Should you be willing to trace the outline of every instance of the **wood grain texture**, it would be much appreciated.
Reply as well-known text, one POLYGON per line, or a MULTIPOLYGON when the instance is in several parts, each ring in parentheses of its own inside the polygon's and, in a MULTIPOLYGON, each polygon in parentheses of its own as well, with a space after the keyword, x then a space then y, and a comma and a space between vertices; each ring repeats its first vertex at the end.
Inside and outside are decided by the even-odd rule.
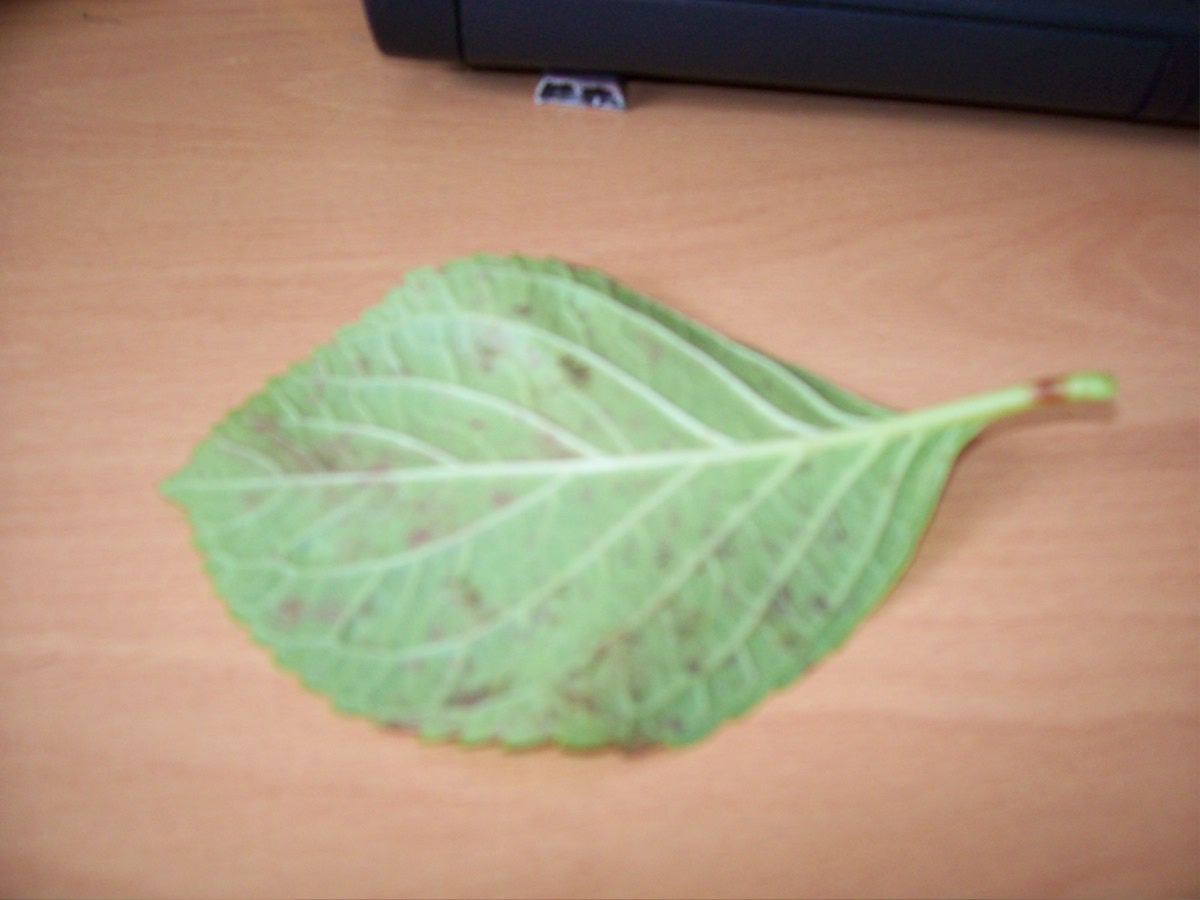
POLYGON ((474 73, 378 56, 355 2, 29 2, 0 2, 0 895, 11 896, 1184 896, 1200 891, 1200 201, 1196 132, 1019 114, 635 81, 628 115, 534 107, 531 75, 474 73), (1111 410, 1045 413, 991 431, 964 455, 918 561, 890 600, 847 647, 810 676, 692 750, 626 756, 440 748, 338 716, 274 667, 227 616, 202 574, 183 519, 155 490, 220 415, 380 298, 408 269, 484 250, 552 255, 600 268, 682 311, 888 404, 909 408, 1059 370, 1106 366, 1120 375, 1123 394, 1111 410))

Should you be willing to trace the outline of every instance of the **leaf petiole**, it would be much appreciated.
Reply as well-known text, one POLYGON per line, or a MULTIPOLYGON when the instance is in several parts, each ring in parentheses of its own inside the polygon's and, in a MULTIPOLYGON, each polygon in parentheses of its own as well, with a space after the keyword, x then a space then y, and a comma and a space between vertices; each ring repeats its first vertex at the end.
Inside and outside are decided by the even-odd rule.
POLYGON ((935 426, 976 424, 982 427, 998 420, 1048 406, 1069 403, 1107 402, 1115 397, 1117 390, 1116 380, 1110 373, 1097 371, 1083 371, 1028 382, 917 411, 902 417, 906 427, 919 426, 935 426))

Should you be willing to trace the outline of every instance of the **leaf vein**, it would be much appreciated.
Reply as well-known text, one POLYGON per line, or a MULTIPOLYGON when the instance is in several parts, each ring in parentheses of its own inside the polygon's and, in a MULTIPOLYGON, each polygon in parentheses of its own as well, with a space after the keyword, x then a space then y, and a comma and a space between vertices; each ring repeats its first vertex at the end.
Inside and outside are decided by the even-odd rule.
MULTIPOLYGON (((705 657, 700 666, 707 675, 715 671, 748 640, 750 634, 763 620, 775 594, 791 576, 795 568, 807 555, 813 543, 842 499, 861 475, 867 470, 882 450, 882 444, 875 442, 864 445, 863 452, 853 465, 849 465, 812 515, 798 539, 781 561, 777 563, 759 595, 758 601, 744 618, 739 628, 705 657)), ((647 704, 647 714, 654 714, 676 698, 681 690, 687 688, 686 684, 665 690, 647 704)))
MULTIPOLYGON (((766 416, 793 433, 809 433, 816 429, 810 424, 796 419, 770 402, 707 352, 693 344, 673 329, 641 310, 618 300, 617 309, 641 328, 670 344, 673 350, 698 362, 720 380, 726 382, 747 404, 755 407, 766 416)), ((664 307, 664 313, 684 327, 698 330, 723 347, 736 347, 736 344, 716 331, 691 321, 664 307)), ((572 288, 588 295, 595 305, 611 305, 614 298, 590 284, 574 279, 571 283, 572 288)), ((552 276, 538 272, 530 272, 528 277, 536 281, 547 281, 552 276)))
POLYGON ((418 453, 430 460, 439 464, 450 465, 461 464, 462 460, 438 447, 404 432, 394 430, 377 425, 338 419, 319 419, 303 416, 288 423, 304 428, 341 434, 350 434, 386 442, 397 447, 418 453))
MULTIPOLYGON (((563 446, 585 456, 596 456, 602 453, 600 449, 567 430, 541 413, 494 394, 477 389, 422 376, 398 374, 394 375, 333 375, 321 376, 320 380, 326 383, 354 387, 377 387, 394 389, 398 387, 409 386, 425 390, 458 400, 487 407, 498 413, 532 426, 551 437, 563 446)), ((301 376, 311 381, 313 376, 301 376)))

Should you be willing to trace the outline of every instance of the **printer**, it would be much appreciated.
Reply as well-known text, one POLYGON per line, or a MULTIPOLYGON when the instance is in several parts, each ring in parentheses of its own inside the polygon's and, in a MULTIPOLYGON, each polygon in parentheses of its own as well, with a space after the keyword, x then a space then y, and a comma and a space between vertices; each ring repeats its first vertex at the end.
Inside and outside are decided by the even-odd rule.
POLYGON ((363 0, 376 45, 386 54, 457 61, 467 66, 725 83, 1032 109, 1184 125, 1196 125, 1199 48, 1197 0, 363 0))

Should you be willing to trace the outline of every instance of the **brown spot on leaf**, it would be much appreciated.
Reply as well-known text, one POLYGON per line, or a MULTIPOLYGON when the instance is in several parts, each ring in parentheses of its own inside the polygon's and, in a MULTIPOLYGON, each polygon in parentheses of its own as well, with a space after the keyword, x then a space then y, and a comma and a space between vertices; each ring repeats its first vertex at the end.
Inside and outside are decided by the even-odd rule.
MULTIPOLYGON (((371 463, 366 470, 367 476, 371 481, 376 482, 383 481, 386 475, 392 472, 396 467, 389 461, 371 463)), ((393 494, 396 490, 396 485, 377 485, 377 490, 383 490, 393 494)))
MULTIPOLYGON (((699 610, 689 609, 676 620, 675 627, 676 633, 681 640, 687 641, 697 636, 703 627, 704 621, 704 616, 699 610)), ((671 602, 675 602, 673 597, 671 602)))
POLYGON ((478 335, 475 342, 475 348, 478 368, 485 373, 495 371, 498 359, 508 350, 509 336, 503 329, 495 328, 478 335))
POLYGON ((310 453, 310 459, 314 470, 319 472, 336 471, 339 469, 339 460, 334 451, 331 447, 314 447, 310 453))
POLYGON ((478 614, 483 609, 483 599, 479 589, 468 581, 455 582, 454 597, 469 611, 474 614, 478 614))
POLYGON ((593 695, 582 693, 568 689, 560 691, 561 698, 570 705, 584 710, 593 714, 597 714, 601 712, 601 708, 599 703, 593 695))
POLYGON ((512 492, 503 490, 498 490, 493 493, 491 500, 492 507, 496 509, 500 509, 509 505, 516 498, 512 492))
POLYGON ((409 536, 407 545, 411 548, 415 548, 423 546, 433 540, 433 534, 427 529, 419 529, 414 531, 409 536))
POLYGON ((284 599, 277 608, 275 618, 275 623, 279 628, 292 629, 298 625, 303 617, 305 609, 304 601, 300 598, 292 596, 284 599))
POLYGON ((568 381, 574 386, 581 389, 586 387, 590 383, 591 369, 586 364, 567 354, 563 354, 558 357, 558 363, 568 381))
POLYGON ((313 613, 313 618, 320 623, 328 625, 335 625, 341 620, 343 611, 341 604, 333 600, 327 600, 320 603, 315 609, 313 613))
POLYGON ((849 538, 849 534, 840 516, 835 515, 830 523, 828 531, 830 542, 834 544, 843 544, 847 542, 849 538))
POLYGON ((575 452, 568 448, 560 442, 551 434, 544 432, 540 432, 537 438, 537 443, 546 458, 569 458, 575 456, 575 452))
POLYGON ((767 617, 770 619, 779 619, 787 617, 792 611, 793 595, 790 586, 784 585, 775 592, 767 611, 767 617))
POLYGON ((652 364, 660 362, 664 354, 664 348, 662 343, 653 336, 649 334, 642 335, 642 340, 647 360, 652 364))
POLYGON ((664 541, 658 545, 655 556, 655 565, 660 569, 667 569, 673 561, 674 555, 673 548, 664 541))
POLYGON ((734 551, 733 544, 733 536, 729 536, 722 540, 714 549, 713 554, 716 558, 724 560, 732 556, 734 551))
MULTIPOLYGON (((545 606, 541 606, 534 611, 530 616, 530 621, 537 626, 553 626, 557 625, 559 621, 559 614, 554 610, 545 606)), ((562 591, 555 595, 557 599, 561 599, 562 591)))
POLYGON ((1065 402, 1067 398, 1063 392, 1063 382, 1061 378, 1055 377, 1046 377, 1034 382, 1035 403, 1040 406, 1053 405, 1065 402))
POLYGON ((499 354, 496 348, 485 345, 481 345, 478 349, 478 365, 480 370, 486 373, 494 371, 496 360, 499 354))
POLYGON ((501 691, 501 687, 488 685, 468 690, 460 691, 450 695, 446 700, 446 704, 453 707, 466 708, 477 706, 498 695, 501 691))

